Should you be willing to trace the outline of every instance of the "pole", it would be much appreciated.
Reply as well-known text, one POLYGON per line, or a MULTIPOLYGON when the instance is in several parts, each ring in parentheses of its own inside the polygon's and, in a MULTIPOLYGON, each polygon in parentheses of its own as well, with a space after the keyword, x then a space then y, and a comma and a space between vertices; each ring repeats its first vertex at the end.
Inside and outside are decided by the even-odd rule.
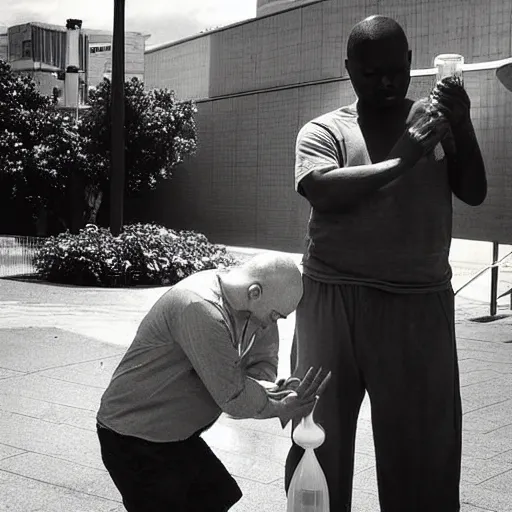
MULTIPOLYGON (((496 266, 491 269, 491 291, 490 314, 491 316, 495 316, 497 312, 497 302, 498 284, 499 270, 499 266, 496 266)), ((497 242, 493 242, 493 264, 498 263, 499 253, 499 245, 497 242)))
MULTIPOLYGON (((82 20, 76 19, 66 19, 66 43, 65 66, 64 99, 64 106, 70 114, 73 112, 75 119, 75 123, 78 123, 79 117, 79 83, 80 61, 79 54, 82 20)), ((83 227, 84 217, 84 176, 74 167, 70 177, 70 192, 69 196, 70 200, 69 210, 71 214, 71 224, 70 229, 73 234, 78 234, 79 230, 83 227)))
POLYGON ((124 101, 125 57, 125 0, 114 0, 114 17, 112 61, 111 104, 112 127, 111 150, 110 210, 110 230, 114 236, 119 236, 123 223, 123 213, 125 173, 125 141, 124 124, 125 120, 124 101))

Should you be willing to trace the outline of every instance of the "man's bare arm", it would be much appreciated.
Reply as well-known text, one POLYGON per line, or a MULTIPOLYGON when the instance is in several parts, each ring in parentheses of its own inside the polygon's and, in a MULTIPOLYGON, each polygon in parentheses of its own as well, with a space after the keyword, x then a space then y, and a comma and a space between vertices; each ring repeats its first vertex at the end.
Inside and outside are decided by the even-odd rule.
POLYGON ((477 206, 483 203, 487 195, 487 182, 485 166, 479 145, 476 136, 472 122, 471 121, 453 131, 453 144, 445 149, 448 165, 448 169, 451 188, 456 197, 465 203, 471 206, 477 206))
POLYGON ((300 161, 310 159, 312 167, 317 160, 322 164, 312 168, 300 181, 297 188, 308 200, 314 209, 321 212, 340 212, 351 208, 360 203, 364 198, 387 185, 398 178, 413 167, 422 156, 434 148, 448 130, 446 121, 438 119, 431 122, 422 122, 406 130, 391 151, 386 160, 373 164, 340 168, 337 162, 334 142, 326 130, 325 135, 319 131, 305 136, 297 142, 298 165, 309 165, 300 161))
POLYGON ((447 157, 450 182, 453 193, 462 201, 471 206, 478 206, 485 200, 487 193, 487 182, 485 166, 470 114, 471 104, 470 98, 460 82, 455 79, 448 78, 438 83, 431 94, 432 99, 438 108, 450 122, 452 135, 443 145, 447 157))

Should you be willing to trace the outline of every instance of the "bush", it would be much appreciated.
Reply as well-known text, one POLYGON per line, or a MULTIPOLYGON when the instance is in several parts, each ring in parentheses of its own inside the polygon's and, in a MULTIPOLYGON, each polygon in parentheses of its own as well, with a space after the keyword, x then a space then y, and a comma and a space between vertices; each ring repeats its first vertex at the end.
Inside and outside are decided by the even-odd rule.
POLYGON ((123 231, 118 237, 114 237, 109 230, 90 224, 76 235, 67 232, 50 237, 36 253, 34 257, 34 265, 39 275, 44 279, 52 282, 81 285, 111 286, 134 285, 171 285, 198 271, 217 268, 225 268, 238 262, 227 253, 223 246, 211 244, 204 235, 190 231, 174 231, 157 225, 147 224, 135 224, 124 227, 123 231))

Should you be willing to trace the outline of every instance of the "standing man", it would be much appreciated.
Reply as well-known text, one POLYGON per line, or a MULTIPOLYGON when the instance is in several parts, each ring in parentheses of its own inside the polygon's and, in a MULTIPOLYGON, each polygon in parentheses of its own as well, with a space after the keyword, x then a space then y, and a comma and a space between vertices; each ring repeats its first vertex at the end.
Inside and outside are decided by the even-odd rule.
POLYGON ((329 379, 310 369, 290 394, 290 380, 281 387, 272 385, 277 375, 278 338, 277 319, 284 318, 295 310, 302 294, 301 272, 291 258, 273 254, 258 256, 241 266, 227 271, 206 271, 197 273, 181 281, 160 298, 142 321, 134 340, 116 370, 102 398, 97 418, 102 459, 122 497, 127 512, 225 512, 242 497, 238 485, 200 436, 224 412, 238 418, 279 418, 284 427, 290 419, 308 415, 329 379))
MULTIPOLYGON (((484 165, 470 116, 470 100, 462 87, 450 80, 437 85, 432 97, 437 105, 436 112, 406 97, 410 81, 411 53, 405 33, 398 23, 384 16, 372 16, 355 25, 349 37, 346 67, 358 99, 355 103, 319 117, 305 125, 299 133, 296 148, 296 190, 311 203, 308 247, 304 256, 304 294, 298 309, 291 367, 300 375, 309 366, 330 365, 333 381, 316 408, 315 417, 326 430, 326 440, 317 452, 328 482, 332 512, 351 511, 355 435, 360 406, 366 390, 370 396, 381 508, 382 512, 459 512, 459 489, 461 454, 461 405, 454 325, 454 299, 448 258, 452 232, 452 193, 471 206, 483 203, 487 189, 484 165)), ((294 444, 286 461, 286 490, 303 451, 294 444)))

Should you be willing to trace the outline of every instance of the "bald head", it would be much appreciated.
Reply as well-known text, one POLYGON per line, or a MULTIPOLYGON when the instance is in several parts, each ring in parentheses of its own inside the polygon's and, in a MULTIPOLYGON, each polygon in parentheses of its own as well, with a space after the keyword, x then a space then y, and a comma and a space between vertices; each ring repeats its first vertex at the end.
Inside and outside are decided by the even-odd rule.
POLYGON ((240 270, 247 275, 249 279, 261 280, 261 282, 278 282, 282 283, 288 281, 301 280, 301 274, 294 260, 289 256, 278 253, 263 253, 252 258, 241 266, 240 270))
POLYGON ((226 287, 236 309, 250 311, 264 323, 267 318, 274 316, 285 317, 296 309, 303 293, 301 272, 292 257, 277 253, 264 253, 254 257, 239 267, 233 269, 223 276, 222 280, 226 287))
POLYGON ((406 34, 400 25, 393 19, 383 16, 374 15, 363 20, 354 26, 349 36, 347 47, 347 58, 351 60, 360 58, 361 55, 365 53, 369 46, 385 43, 393 45, 399 50, 403 49, 408 50, 408 42, 406 34))

